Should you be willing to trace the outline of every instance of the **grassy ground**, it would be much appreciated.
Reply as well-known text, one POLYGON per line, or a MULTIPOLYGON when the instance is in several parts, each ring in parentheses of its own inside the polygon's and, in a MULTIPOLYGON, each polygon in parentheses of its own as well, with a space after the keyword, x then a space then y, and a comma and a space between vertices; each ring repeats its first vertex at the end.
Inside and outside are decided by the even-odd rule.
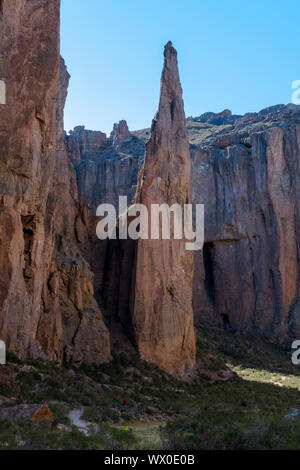
POLYGON ((5 407, 25 403, 47 404, 53 412, 55 421, 52 426, 45 423, 34 424, 25 420, 9 421, 0 420, 0 449, 204 449, 300 449, 300 418, 285 418, 286 414, 293 408, 300 408, 300 367, 292 366, 290 353, 261 339, 247 338, 213 326, 206 325, 198 328, 198 354, 206 368, 215 373, 226 363, 236 374, 228 381, 211 380, 207 375, 202 375, 197 383, 186 383, 169 376, 135 356, 119 355, 110 363, 99 366, 83 366, 79 369, 71 366, 60 367, 40 360, 19 361, 15 356, 9 354, 5 380, 0 381, 0 406, 5 407), (87 436, 71 425, 68 415, 73 409, 83 409, 83 419, 95 423, 96 427, 92 434, 87 436))
POLYGON ((201 387, 200 393, 202 398, 199 403, 199 408, 192 418, 185 417, 169 422, 162 432, 164 448, 175 449, 300 449, 300 418, 286 418, 286 416, 292 408, 300 408, 300 368, 295 366, 291 363, 291 353, 260 339, 249 338, 224 331, 212 326, 206 326, 199 329, 199 349, 209 345, 215 347, 231 369, 236 373, 236 377, 225 383, 220 382, 201 387))

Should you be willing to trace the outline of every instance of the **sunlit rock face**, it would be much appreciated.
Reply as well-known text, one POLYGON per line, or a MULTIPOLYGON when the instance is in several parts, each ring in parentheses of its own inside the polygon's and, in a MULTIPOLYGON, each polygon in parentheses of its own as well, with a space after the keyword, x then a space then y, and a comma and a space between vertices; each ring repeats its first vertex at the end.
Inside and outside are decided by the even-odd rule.
MULTIPOLYGON (((193 253, 185 249, 185 239, 175 240, 171 229, 171 240, 137 240, 131 302, 132 322, 135 340, 141 356, 169 372, 182 372, 195 364, 195 342, 192 301, 193 253)), ((190 154, 178 68, 176 52, 169 41, 164 50, 164 66, 162 74, 159 108, 152 124, 150 139, 147 143, 145 161, 140 180, 136 200, 145 205, 150 213, 152 204, 178 204, 183 208, 190 200, 190 154)))
POLYGON ((0 21, 0 75, 6 83, 6 104, 0 107, 0 286, 0 336, 6 343, 8 349, 22 356, 41 357, 57 361, 67 360, 93 362, 101 362, 108 359, 110 354, 109 335, 103 321, 101 312, 93 296, 93 274, 79 251, 75 229, 75 222, 80 213, 78 201, 76 178, 66 151, 63 128, 63 110, 69 77, 60 56, 59 45, 60 2, 56 0, 19 1, 3 0, 1 4, 0 21))

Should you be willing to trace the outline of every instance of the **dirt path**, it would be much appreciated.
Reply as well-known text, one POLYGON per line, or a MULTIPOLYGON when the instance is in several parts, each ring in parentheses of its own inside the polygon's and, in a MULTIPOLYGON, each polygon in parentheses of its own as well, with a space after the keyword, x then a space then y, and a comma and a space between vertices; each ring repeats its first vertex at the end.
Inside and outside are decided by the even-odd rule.
POLYGON ((90 427, 93 426, 95 427, 95 424, 86 421, 82 419, 81 418, 83 413, 83 409, 76 409, 69 412, 69 418, 71 422, 71 424, 75 426, 82 432, 86 435, 90 435, 90 427))

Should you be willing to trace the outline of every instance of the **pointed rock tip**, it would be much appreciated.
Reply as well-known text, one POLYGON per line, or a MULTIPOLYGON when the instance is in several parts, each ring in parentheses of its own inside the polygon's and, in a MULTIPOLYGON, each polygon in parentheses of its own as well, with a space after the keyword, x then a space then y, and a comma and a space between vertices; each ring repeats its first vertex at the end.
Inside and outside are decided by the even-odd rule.
POLYGON ((173 46, 172 42, 171 41, 167 41, 169 42, 165 45, 164 50, 164 54, 165 56, 169 53, 170 54, 174 53, 173 54, 177 55, 177 51, 176 50, 173 46))

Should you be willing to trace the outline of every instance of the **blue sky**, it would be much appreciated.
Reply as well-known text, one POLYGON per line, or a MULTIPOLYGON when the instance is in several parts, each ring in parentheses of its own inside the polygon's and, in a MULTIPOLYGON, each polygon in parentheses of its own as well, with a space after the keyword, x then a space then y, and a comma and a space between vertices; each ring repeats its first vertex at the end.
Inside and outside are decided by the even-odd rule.
POLYGON ((62 0, 61 29, 61 50, 71 76, 69 91, 65 112, 65 129, 69 130, 82 123, 86 128, 110 132, 114 123, 125 118, 131 130, 149 127, 158 105, 160 75, 163 62, 163 46, 169 39, 178 51, 179 66, 184 96, 186 116, 197 116, 207 111, 218 112, 228 107, 235 115, 259 110, 267 106, 291 101, 291 82, 300 78, 300 59, 299 36, 300 2, 295 0, 159 0, 62 0))

